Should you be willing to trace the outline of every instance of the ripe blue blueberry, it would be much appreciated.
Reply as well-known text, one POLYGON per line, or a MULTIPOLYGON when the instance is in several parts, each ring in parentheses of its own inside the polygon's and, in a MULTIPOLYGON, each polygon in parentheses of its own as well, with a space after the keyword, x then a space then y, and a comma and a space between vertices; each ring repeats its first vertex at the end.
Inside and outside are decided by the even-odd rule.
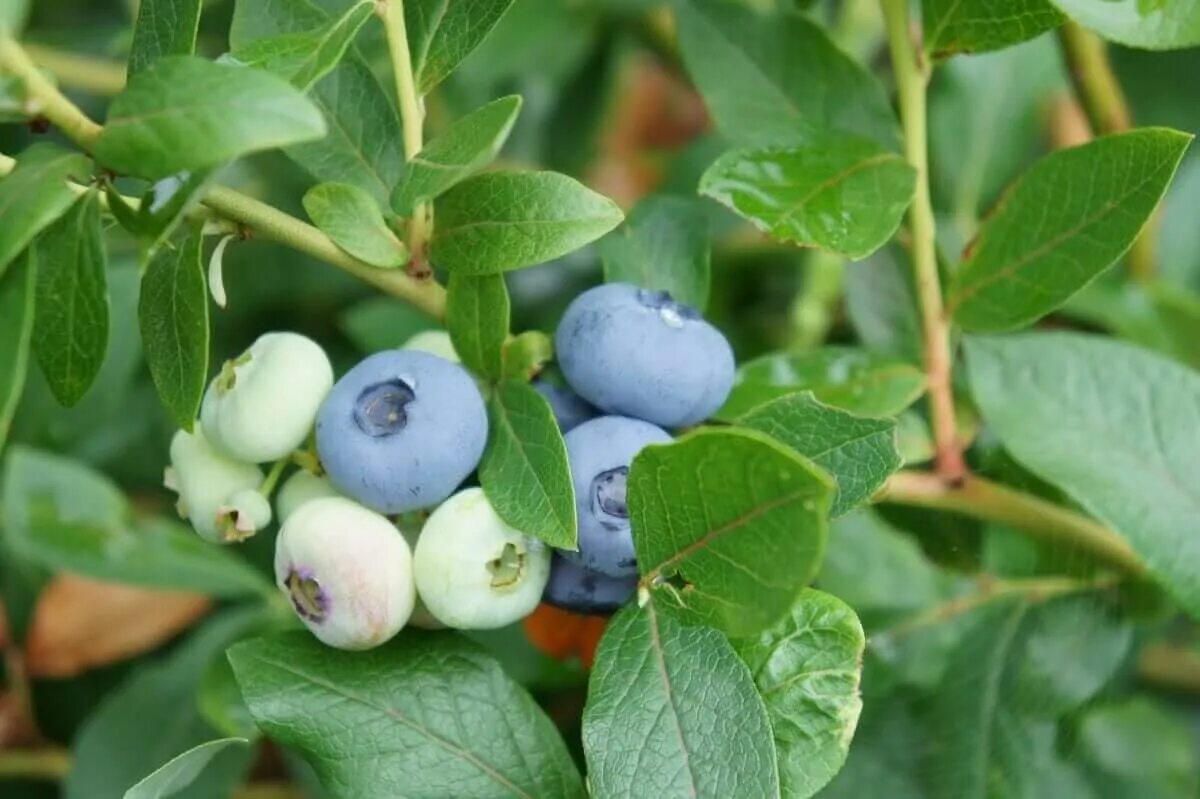
POLYGON ((733 384, 735 364, 732 351, 725 337, 693 308, 674 301, 667 292, 642 290, 630 284, 612 283, 593 288, 578 296, 567 309, 557 330, 555 343, 559 365, 570 386, 582 397, 607 413, 626 415, 671 428, 692 425, 710 417, 725 401, 733 384))
POLYGON ((561 432, 565 434, 579 425, 599 415, 599 411, 569 388, 552 384, 538 379, 532 386, 547 399, 561 432))
POLYGON ((550 577, 543 595, 544 602, 566 610, 584 614, 612 614, 635 594, 637 584, 637 575, 619 578, 597 573, 586 569, 559 553, 555 553, 551 563, 550 577))
POLYGON ((576 498, 579 538, 577 552, 564 551, 563 556, 588 569, 613 577, 628 577, 638 574, 626 499, 626 484, 630 465, 635 455, 646 445, 671 441, 671 436, 659 427, 640 420, 619 416, 603 416, 584 423, 564 435, 576 498))
POLYGON ((442 358, 415 350, 392 350, 374 354, 358 364, 336 383, 317 415, 316 432, 317 452, 331 482, 342 493, 381 513, 392 514, 428 507, 446 499, 477 466, 486 443, 488 426, 484 402, 472 377, 461 367, 442 358))
POLYGON ((415 602, 411 552, 404 538, 388 519, 346 498, 328 497, 309 501, 295 509, 282 526, 277 539, 274 568, 277 586, 290 599, 296 614, 318 639, 330 646, 352 650, 368 649, 392 638, 408 621, 415 602))

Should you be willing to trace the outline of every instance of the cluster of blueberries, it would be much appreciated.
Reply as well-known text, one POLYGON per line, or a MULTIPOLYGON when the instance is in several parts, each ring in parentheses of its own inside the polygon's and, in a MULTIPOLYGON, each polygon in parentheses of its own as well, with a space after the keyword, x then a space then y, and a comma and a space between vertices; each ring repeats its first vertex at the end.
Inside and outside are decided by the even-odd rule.
POLYGON ((633 457, 646 445, 671 441, 669 431, 702 422, 723 404, 734 382, 734 358, 727 340, 693 309, 662 293, 614 282, 583 292, 568 308, 556 333, 557 361, 568 386, 536 381, 564 434, 576 499, 579 527, 578 550, 554 550, 501 520, 480 487, 460 488, 480 462, 488 436, 488 417, 478 383, 460 364, 446 333, 421 333, 401 348, 368 356, 334 384, 330 361, 317 343, 294 333, 268 333, 224 367, 208 388, 195 431, 175 434, 165 483, 179 493, 178 508, 203 538, 220 543, 243 540, 279 517, 275 579, 307 627, 326 644, 347 649, 366 649, 388 640, 405 625, 483 629, 505 626, 529 614, 541 601, 582 613, 608 613, 625 603, 636 589, 637 567, 626 502, 626 480, 633 457), (288 458, 304 464, 279 489, 273 514, 267 495, 288 458), (265 478, 258 464, 274 461, 279 465, 265 478), (303 449, 315 427, 315 455, 303 449))

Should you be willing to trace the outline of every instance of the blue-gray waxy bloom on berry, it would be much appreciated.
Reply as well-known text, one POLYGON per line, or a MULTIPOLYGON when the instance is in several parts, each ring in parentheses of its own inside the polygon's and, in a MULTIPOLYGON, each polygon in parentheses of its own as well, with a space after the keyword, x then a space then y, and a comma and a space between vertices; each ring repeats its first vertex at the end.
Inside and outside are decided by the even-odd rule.
POLYGON ((560 608, 582 614, 612 614, 635 594, 638 579, 636 575, 618 578, 590 571, 556 552, 552 560, 550 577, 543 595, 543 601, 560 608))
POLYGON ((670 434, 648 422, 621 416, 604 416, 584 423, 564 435, 575 494, 579 532, 577 552, 564 551, 563 556, 590 570, 616 577, 628 577, 638 573, 626 499, 626 486, 630 465, 635 455, 648 444, 665 443, 672 440, 670 434))
POLYGON ((629 284, 613 283, 593 288, 578 296, 568 307, 558 327, 555 340, 558 362, 568 383, 580 396, 607 413, 626 415, 670 428, 693 425, 711 416, 726 400, 734 382, 735 364, 732 351, 725 337, 693 308, 674 301, 668 293, 644 290, 629 284))
POLYGON ((487 440, 488 421, 483 399, 472 377, 462 367, 437 356, 414 350, 394 350, 377 353, 362 361, 337 382, 319 411, 316 427, 316 440, 319 457, 331 482, 342 493, 379 512, 391 514, 429 507, 447 498, 477 466, 487 440))

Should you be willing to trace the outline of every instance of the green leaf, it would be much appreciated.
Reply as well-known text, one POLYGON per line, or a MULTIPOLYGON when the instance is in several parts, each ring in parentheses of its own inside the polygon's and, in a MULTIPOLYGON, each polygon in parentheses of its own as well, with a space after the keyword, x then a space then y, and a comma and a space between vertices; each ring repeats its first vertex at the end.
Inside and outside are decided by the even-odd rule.
POLYGON ((196 781, 215 757, 228 747, 237 745, 241 746, 248 745, 249 741, 244 738, 223 738, 200 744, 178 755, 150 774, 124 793, 124 799, 162 799, 176 795, 196 781))
POLYGON ((950 676, 934 694, 931 733, 940 744, 930 760, 931 796, 937 799, 987 799, 995 794, 988 791, 993 775, 1009 775, 1019 779, 1019 761, 1013 762, 1007 743, 1029 733, 1025 723, 1014 714, 1007 702, 1001 701, 1005 670, 1016 651, 1018 631, 1029 610, 1029 603, 1011 599, 986 608, 956 649, 947 671, 950 676))
POLYGON ((400 795, 414 799, 456 796, 584 797, 584 788, 561 737, 530 696, 506 676, 498 663, 476 645, 452 633, 429 634, 413 630, 370 652, 346 652, 329 649, 304 632, 250 641, 233 646, 228 655, 246 700, 260 727, 277 743, 301 751, 328 790, 358 799, 389 799, 400 795))
POLYGON ((423 201, 436 198, 492 161, 503 146, 515 123, 522 104, 521 96, 511 95, 494 101, 458 119, 448 128, 430 141, 405 165, 402 178, 391 196, 391 206, 396 213, 404 217, 411 216, 416 205, 423 201))
POLYGON ((88 159, 82 154, 66 151, 54 145, 39 143, 20 153, 14 170, 0 181, 0 278, 4 275, 5 270, 39 233, 67 211, 78 196, 67 183, 72 179, 85 183, 91 171, 88 159))
POLYGON ((790 142, 799 134, 822 130, 859 134, 889 148, 898 149, 899 134, 895 116, 883 89, 874 76, 834 45, 818 25, 795 10, 763 13, 723 0, 688 0, 678 11, 679 46, 685 63, 720 131, 734 141, 754 143, 790 142))
POLYGON ((236 0, 229 36, 231 48, 236 52, 257 40, 288 33, 300 33, 314 30, 324 25, 333 17, 325 0, 273 0, 265 3, 260 0, 236 0))
POLYGON ((231 56, 236 62, 268 71, 283 78, 300 90, 306 91, 335 68, 342 60, 361 28, 374 13, 374 3, 370 0, 363 0, 352 6, 341 16, 326 23, 311 31, 285 33, 275 36, 254 40, 242 48, 234 50, 231 56))
POLYGON ((273 587, 260 573, 230 550, 216 547, 202 540, 188 526, 163 519, 104 527, 87 521, 65 522, 43 509, 35 508, 30 526, 9 535, 12 548, 24 557, 49 568, 74 572, 97 579, 174 590, 189 590, 221 597, 256 595, 274 596, 273 587))
POLYGON ((25 385, 35 313, 36 262, 34 254, 30 251, 19 257, 18 263, 5 273, 0 273, 0 315, 6 322, 0 326, 0 450, 3 449, 25 385))
POLYGON ((875 510, 864 508, 832 521, 829 544, 817 581, 818 586, 846 601, 860 614, 914 614, 942 600, 941 575, 913 540, 885 522, 875 510))
POLYGON ((274 594, 272 585, 248 563, 229 550, 209 545, 181 524, 160 519, 134 521, 122 493, 108 478, 69 458, 19 446, 8 451, 3 492, 3 526, 8 546, 23 557, 52 569, 77 572, 97 579, 179 590, 191 590, 224 597, 274 594))
POLYGON ((165 56, 190 55, 194 54, 203 0, 140 0, 128 64, 128 74, 131 76, 146 69, 165 56))
POLYGON ((1115 262, 1133 243, 1166 189, 1192 136, 1163 128, 1148 128, 1105 137, 1077 147, 1057 151, 1041 159, 1008 191, 998 207, 980 229, 949 292, 948 307, 957 323, 971 330, 1000 331, 1027 325, 1053 310, 1115 262))
POLYGON ((1190 533, 1195 519, 1200 517, 1200 484, 1186 476, 1200 474, 1200 374, 1157 355, 1108 339, 1069 333, 1035 333, 999 338, 972 338, 967 341, 968 367, 973 394, 988 427, 1018 462, 1041 478, 1056 485, 1127 539, 1149 570, 1194 615, 1200 616, 1200 538, 1190 533), (1104 457, 1094 456, 1100 445, 1104 457))
POLYGON ((150 68, 133 76, 125 90, 110 103, 107 122, 95 146, 96 156, 107 168, 155 180, 180 172, 213 167, 246 154, 323 137, 327 128, 318 108, 284 80, 260 70, 211 62, 190 55, 161 59, 150 68))
POLYGON ((858 339, 866 349, 907 362, 920 363, 922 356, 922 328, 912 281, 912 269, 907 257, 897 246, 881 250, 863 263, 847 264, 843 273, 846 312, 858 339))
POLYGON ((922 0, 922 17, 926 52, 939 59, 959 53, 974 53, 1002 49, 1036 37, 1062 23, 1065 17, 1047 0, 1005 0, 999 3, 992 0, 922 0))
POLYGON ((599 242, 605 281, 630 283, 649 290, 667 291, 677 300, 701 310, 707 305, 711 278, 711 252, 707 217, 703 207, 691 198, 661 195, 644 199, 635 207, 624 225, 599 242))
POLYGON ((376 78, 365 65, 353 58, 347 58, 310 89, 309 97, 321 111, 328 129, 326 136, 315 141, 286 147, 284 153, 319 181, 351 183, 366 191, 380 203, 386 203, 391 189, 399 179, 403 169, 402 130, 394 107, 376 78))
POLYGON ((761 433, 747 430, 702 428, 671 444, 647 446, 634 459, 628 479, 628 504, 639 568, 650 594, 688 623, 710 624, 732 635, 753 635, 781 620, 818 569, 825 547, 828 512, 834 488, 833 480, 806 459, 761 433))
POLYGON ((717 417, 730 422, 745 412, 773 399, 799 391, 811 391, 817 400, 860 416, 891 416, 905 409, 925 392, 925 379, 920 369, 908 363, 873 353, 842 347, 827 347, 807 352, 793 354, 781 353, 763 356, 745 363, 739 369, 731 395, 717 417))
POLYGON ((865 641, 862 625, 851 609, 838 598, 810 589, 804 591, 786 618, 756 638, 733 641, 739 656, 748 666, 768 711, 777 751, 782 795, 799 799, 814 795, 836 775, 845 761, 863 705, 859 690, 865 641))
POLYGON ((362 189, 347 183, 322 183, 311 188, 304 194, 303 205, 308 215, 320 229, 332 238, 339 247, 360 260, 377 267, 392 268, 402 266, 409 261, 408 249, 389 227, 381 209, 372 196, 362 189))
POLYGON ((497 386, 488 402, 489 422, 489 440, 479 467, 479 480, 496 512, 509 525, 527 534, 535 536, 558 548, 575 549, 577 545, 577 524, 575 498, 565 444, 547 400, 534 389, 522 382, 506 381, 497 386))
MULTIPOLYGON (((285 147, 285 154, 319 181, 351 183, 368 192, 381 204, 386 202, 403 169, 402 130, 393 102, 365 63, 351 52, 309 91, 309 97, 317 105, 326 121, 328 130, 323 139, 285 147)), ((304 0, 237 0, 229 40, 235 51, 246 48, 258 39, 286 34, 308 34, 333 22, 332 15, 304 0)))
POLYGON ((1158 799, 1187 799, 1195 796, 1200 780, 1200 772, 1194 735, 1182 718, 1148 697, 1135 696, 1089 709, 1079 725, 1079 758, 1087 764, 1098 796, 1108 799, 1123 797, 1154 797, 1158 799))
POLYGON ((1070 299, 1061 311, 1064 315, 1110 332, 1119 337, 1147 348, 1161 352, 1195 368, 1200 368, 1200 294, 1160 279, 1134 282, 1096 281, 1070 299))
POLYGON ((1156 50, 1184 48, 1200 45, 1200 1, 1191 0, 1050 0, 1060 9, 1083 26, 1096 32, 1106 39, 1132 47, 1156 50))
POLYGON ((443 196, 437 207, 437 227, 433 238, 431 256, 435 263, 451 271, 469 275, 495 274, 552 260, 582 247, 616 227, 623 218, 621 211, 611 200, 592 191, 573 179, 559 173, 510 171, 480 174, 464 181, 443 196))
POLYGON ((194 227, 176 250, 164 248, 150 261, 142 278, 138 315, 145 356, 159 396, 177 425, 187 431, 191 432, 207 382, 209 347, 209 322, 208 297, 201 258, 202 236, 199 227, 194 227))
POLYGON ((1132 626, 1090 597, 1066 597, 1037 609, 1023 636, 1021 660, 1012 665, 1011 686, 1007 687, 1005 693, 1012 705, 1030 716, 1053 719, 1077 709, 1100 692, 1124 661, 1132 642, 1132 626))
POLYGON ((109 330, 109 306, 107 290, 107 259, 104 245, 99 193, 91 190, 35 242, 39 267, 36 290, 35 348, 39 363, 55 398, 63 405, 72 406, 84 396, 97 376, 104 360, 109 330))
POLYGON ((956 249, 974 236, 980 215, 996 200, 1003 188, 1045 149, 1046 110, 1060 93, 1070 90, 1056 40, 1044 36, 1018 46, 966 58, 955 58, 938 66, 929 98, 929 149, 937 155, 930 163, 931 192, 954 213, 954 225, 941 225, 939 233, 953 232, 956 239, 952 246, 943 241, 942 248, 956 249))
POLYGON ((891 420, 859 417, 818 402, 809 391, 784 396, 758 406, 737 418, 736 424, 765 433, 804 456, 829 473, 837 484, 830 513, 831 517, 839 516, 868 500, 902 464, 896 442, 896 423, 891 420))
POLYGON ((699 190, 752 222, 756 227, 776 239, 806 246, 814 246, 859 260, 874 252, 894 235, 915 192, 916 172, 904 159, 869 140, 843 135, 800 145, 733 150, 720 157, 702 176, 699 190))
POLYGON ((405 20, 415 79, 419 93, 427 94, 453 71, 458 65, 491 31, 512 4, 513 0, 409 0, 405 5, 405 20))
MULTIPOLYGON (((200 718, 194 697, 200 680, 208 667, 229 644, 263 624, 263 611, 258 608, 235 608, 214 616, 163 659, 138 669, 109 695, 77 733, 72 744, 72 767, 64 782, 63 799, 92 799, 119 796, 166 761, 216 737, 215 731, 200 718)), ((174 794, 181 799, 207 799, 228 795, 241 783, 252 762, 253 750, 247 747, 231 747, 220 751, 191 785, 174 794)))
POLYGON ((583 745, 593 797, 680 796, 726 799, 736 796, 772 798, 780 795, 780 781, 767 711, 745 664, 739 660, 731 644, 718 631, 704 627, 685 627, 657 611, 653 600, 640 608, 629 605, 609 622, 598 649, 583 716, 583 745))
POLYGON ((455 273, 449 279, 446 312, 446 324, 455 348, 465 366, 482 376, 495 379, 502 375, 505 343, 509 333, 510 315, 509 298, 503 275, 473 277, 455 273))

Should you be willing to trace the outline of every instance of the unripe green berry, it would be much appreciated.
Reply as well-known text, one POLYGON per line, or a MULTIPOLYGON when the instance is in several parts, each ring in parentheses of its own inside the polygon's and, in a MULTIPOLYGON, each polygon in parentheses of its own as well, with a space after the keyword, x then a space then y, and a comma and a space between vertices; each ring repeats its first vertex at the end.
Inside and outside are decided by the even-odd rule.
POLYGON ((176 433, 170 447, 171 466, 166 469, 164 484, 179 494, 176 506, 180 516, 188 519, 198 534, 207 540, 219 543, 227 543, 244 539, 235 522, 232 529, 229 524, 231 501, 243 491, 256 492, 263 478, 261 470, 255 465, 234 461, 211 447, 197 425, 193 434, 181 430, 176 433))
POLYGON ((205 434, 217 449, 238 460, 257 463, 276 460, 287 455, 300 446, 311 430, 319 407, 333 384, 332 366, 320 346, 310 339, 295 333, 277 332, 262 335, 239 357, 227 362, 206 391, 201 410, 201 421, 205 434))
POLYGON ((302 468, 286 480, 279 490, 275 500, 277 515, 281 525, 302 505, 315 499, 342 496, 327 478, 317 476, 302 468))
POLYGON ((424 525, 414 552, 414 571, 419 594, 431 614, 445 625, 460 629, 490 629, 504 626, 525 617, 537 606, 549 575, 550 550, 542 543, 505 524, 499 517, 480 488, 470 488, 457 493, 437 508, 424 525))

